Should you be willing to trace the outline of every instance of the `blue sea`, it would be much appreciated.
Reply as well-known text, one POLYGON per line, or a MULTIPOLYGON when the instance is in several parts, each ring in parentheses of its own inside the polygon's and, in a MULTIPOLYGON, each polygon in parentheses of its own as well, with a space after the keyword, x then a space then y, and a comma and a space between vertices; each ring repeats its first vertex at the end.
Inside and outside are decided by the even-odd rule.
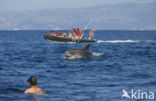
MULTIPOLYGON (((156 31, 130 31, 126 30, 124 31, 116 30, 112 31, 106 30, 97 30, 94 38, 99 41, 95 43, 91 43, 90 52, 101 53, 105 55, 86 59, 72 60, 67 60, 63 58, 64 52, 70 49, 75 48, 82 48, 89 43, 55 43, 48 41, 44 39, 44 34, 51 32, 47 30, 40 30, 24 31, 18 30, 20 31, 0 31, 0 101, 149 101, 149 98, 148 100, 144 98, 143 100, 131 99, 122 97, 123 93, 123 89, 127 91, 130 95, 132 88, 134 91, 147 92, 155 92, 155 99, 150 101, 155 101, 156 99, 156 31), (41 88, 48 92, 44 95, 27 95, 23 94, 25 90, 30 87, 29 86, 26 79, 33 75, 36 77, 38 81, 37 85, 41 88)), ((86 37, 89 33, 86 31, 86 37)))

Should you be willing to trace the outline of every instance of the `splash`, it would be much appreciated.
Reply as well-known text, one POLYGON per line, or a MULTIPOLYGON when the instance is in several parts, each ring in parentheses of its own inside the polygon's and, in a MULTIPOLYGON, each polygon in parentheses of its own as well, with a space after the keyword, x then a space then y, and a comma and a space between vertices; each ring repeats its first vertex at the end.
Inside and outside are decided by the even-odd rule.
POLYGON ((94 52, 91 54, 95 57, 102 56, 105 54, 103 53, 99 53, 94 52))
POLYGON ((68 57, 64 56, 63 58, 65 59, 72 60, 80 59, 84 58, 84 57, 76 55, 77 56, 72 56, 68 57))

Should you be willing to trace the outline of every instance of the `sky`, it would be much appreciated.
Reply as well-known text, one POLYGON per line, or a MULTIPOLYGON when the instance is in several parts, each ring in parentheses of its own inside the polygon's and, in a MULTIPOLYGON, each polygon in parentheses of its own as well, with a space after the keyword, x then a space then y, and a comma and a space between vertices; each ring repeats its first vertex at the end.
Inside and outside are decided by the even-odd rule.
POLYGON ((156 1, 156 0, 0 0, 0 12, 9 11, 19 11, 32 10, 36 10, 50 8, 50 9, 67 8, 77 8, 88 7, 100 5, 104 4, 108 4, 125 3, 129 3, 127 2, 136 3, 148 3, 156 1))

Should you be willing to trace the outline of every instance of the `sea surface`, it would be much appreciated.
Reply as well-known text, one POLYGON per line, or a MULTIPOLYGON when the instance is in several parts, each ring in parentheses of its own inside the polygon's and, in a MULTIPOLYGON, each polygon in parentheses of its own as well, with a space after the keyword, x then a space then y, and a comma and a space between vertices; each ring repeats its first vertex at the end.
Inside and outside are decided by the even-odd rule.
MULTIPOLYGON (((140 90, 140 92, 146 91, 147 92, 155 92, 155 101, 156 101, 156 31, 121 31, 97 30, 94 38, 99 41, 96 43, 91 43, 90 52, 98 53, 102 53, 105 55, 101 56, 87 59, 71 60, 67 60, 63 58, 64 52, 70 49, 75 48, 82 48, 89 43, 55 43, 45 40, 43 36, 46 33, 51 33, 47 30, 37 31, 39 30, 29 31, 22 31, 0 31, 0 101, 150 101, 145 99, 143 100, 130 100, 127 98, 122 98, 123 90, 124 89, 130 94, 132 89, 136 91, 140 90), (32 75, 36 76, 38 81, 37 85, 41 88, 47 91, 46 95, 27 95, 23 94, 25 90, 29 87, 27 80, 32 75)), ((87 36, 89 32, 85 31, 85 36, 87 36)))

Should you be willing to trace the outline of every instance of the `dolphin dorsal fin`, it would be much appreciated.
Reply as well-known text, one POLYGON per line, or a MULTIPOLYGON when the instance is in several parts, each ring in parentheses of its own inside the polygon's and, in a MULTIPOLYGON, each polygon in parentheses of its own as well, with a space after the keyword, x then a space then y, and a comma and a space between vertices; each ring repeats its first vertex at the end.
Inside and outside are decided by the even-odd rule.
POLYGON ((84 50, 88 50, 91 44, 89 44, 87 45, 82 49, 84 50))

